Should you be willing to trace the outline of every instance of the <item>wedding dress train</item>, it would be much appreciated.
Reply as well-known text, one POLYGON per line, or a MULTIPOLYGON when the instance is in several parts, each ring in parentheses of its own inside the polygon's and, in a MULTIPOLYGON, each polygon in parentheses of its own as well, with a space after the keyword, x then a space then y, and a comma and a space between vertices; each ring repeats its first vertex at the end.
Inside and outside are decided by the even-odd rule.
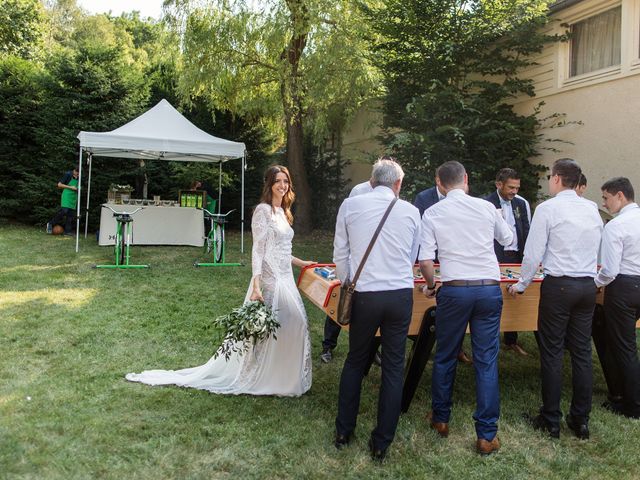
MULTIPOLYGON (((149 370, 138 374, 130 373, 125 376, 127 380, 152 385, 165 385, 174 384, 179 386, 207 390, 214 393, 289 396, 299 396, 310 389, 312 377, 310 345, 306 313, 301 298, 294 281, 291 263, 293 231, 280 207, 274 213, 270 205, 260 204, 256 207, 252 220, 253 247, 252 252, 252 276, 261 275, 261 286, 265 303, 276 312, 280 325, 276 334, 277 340, 272 337, 250 346, 246 353, 233 353, 228 361, 223 354, 211 359, 204 365, 180 370, 149 370)), ((249 299, 252 289, 253 277, 244 301, 249 299)))

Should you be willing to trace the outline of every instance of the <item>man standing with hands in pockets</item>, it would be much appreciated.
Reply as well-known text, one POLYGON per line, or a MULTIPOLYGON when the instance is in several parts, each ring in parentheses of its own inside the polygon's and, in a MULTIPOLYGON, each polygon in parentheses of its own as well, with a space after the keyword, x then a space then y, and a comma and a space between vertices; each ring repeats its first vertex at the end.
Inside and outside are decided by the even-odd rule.
POLYGON ((476 410, 473 416, 477 435, 476 450, 482 455, 491 454, 500 448, 497 432, 500 405, 498 375, 498 357, 500 346, 499 330, 503 299, 499 284, 500 272, 494 249, 494 238, 502 245, 510 245, 513 239, 513 233, 498 210, 489 202, 468 195, 468 177, 463 165, 456 161, 449 161, 439 167, 436 174, 437 187, 446 194, 445 198, 423 213, 420 250, 420 267, 426 282, 425 293, 429 298, 435 295, 434 259, 437 250, 439 259, 442 286, 437 294, 436 325, 436 344, 432 380, 432 412, 429 424, 443 437, 448 437, 452 402, 452 393, 458 354, 468 324, 470 328, 476 379, 476 410))
POLYGON ((592 366, 591 339, 592 321, 596 298, 596 286, 594 282, 597 266, 597 258, 602 229, 602 221, 598 212, 589 201, 578 196, 575 190, 581 176, 581 169, 574 160, 566 158, 555 161, 549 176, 549 193, 554 197, 539 205, 534 214, 524 253, 520 280, 514 285, 509 286, 508 291, 513 297, 526 290, 542 262, 545 276, 541 286, 538 314, 538 334, 541 368, 542 398, 543 404, 537 416, 524 415, 535 429, 547 432, 551 438, 559 438, 561 413, 560 406, 565 338, 571 357, 573 393, 569 415, 565 416, 567 425, 579 439, 589 439, 588 419, 591 410, 593 381, 592 366))

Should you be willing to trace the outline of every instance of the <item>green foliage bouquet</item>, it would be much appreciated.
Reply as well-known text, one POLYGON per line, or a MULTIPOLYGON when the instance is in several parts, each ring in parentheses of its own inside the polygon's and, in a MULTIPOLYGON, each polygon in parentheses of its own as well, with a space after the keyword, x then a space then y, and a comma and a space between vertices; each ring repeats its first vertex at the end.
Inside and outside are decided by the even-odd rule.
POLYGON ((230 313, 217 317, 213 323, 215 329, 224 333, 224 339, 220 347, 213 356, 217 358, 220 354, 224 354, 227 362, 234 352, 243 353, 248 351, 250 345, 255 345, 258 341, 272 337, 277 340, 275 333, 280 326, 279 322, 275 313, 270 307, 258 301, 252 301, 233 309, 230 313))

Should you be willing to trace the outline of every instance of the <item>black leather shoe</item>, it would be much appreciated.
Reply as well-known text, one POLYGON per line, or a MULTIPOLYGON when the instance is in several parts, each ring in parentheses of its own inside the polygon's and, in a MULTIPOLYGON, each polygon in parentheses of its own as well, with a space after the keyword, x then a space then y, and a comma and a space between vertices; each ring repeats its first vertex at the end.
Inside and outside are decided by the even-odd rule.
POLYGON ((540 414, 536 416, 533 416, 527 413, 522 414, 524 420, 528 422, 535 430, 538 430, 543 432, 547 432, 551 438, 558 439, 560 435, 560 430, 559 426, 554 426, 551 424, 540 414))
POLYGON ((334 444, 335 447, 339 450, 345 447, 350 443, 352 435, 350 434, 348 435, 336 434, 334 444))
POLYGON ((385 459, 386 455, 386 449, 378 449, 374 447, 373 440, 374 439, 370 438, 368 444, 371 456, 372 459, 377 462, 381 462, 385 459))
POLYGON ((587 423, 584 421, 581 423, 572 416, 568 414, 565 419, 568 427, 573 431, 577 438, 582 439, 580 440, 585 440, 589 439, 589 431, 587 423))
POLYGON ((324 363, 330 363, 332 360, 332 350, 328 348, 324 348, 320 356, 321 361, 324 363))
POLYGON ((616 402, 609 400, 602 403, 602 407, 614 414, 626 417, 632 419, 640 419, 640 413, 634 412, 630 412, 625 410, 621 402, 616 402))
POLYGON ((618 415, 623 415, 622 405, 619 403, 608 400, 602 403, 602 407, 611 412, 618 415))

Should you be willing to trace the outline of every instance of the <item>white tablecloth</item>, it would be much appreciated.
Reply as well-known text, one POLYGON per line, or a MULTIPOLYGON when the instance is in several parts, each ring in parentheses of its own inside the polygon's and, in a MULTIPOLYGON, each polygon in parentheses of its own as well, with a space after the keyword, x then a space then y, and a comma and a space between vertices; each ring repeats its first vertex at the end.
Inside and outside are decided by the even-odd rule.
MULTIPOLYGON (((203 212, 194 208, 182 207, 154 206, 145 206, 144 208, 132 216, 132 245, 179 245, 202 246, 204 237, 204 227, 203 212)), ((102 207, 99 234, 99 245, 113 245, 115 241, 116 222, 112 211, 102 207)), ((126 211, 130 212, 139 207, 132 205, 104 204, 119 212, 126 211)))

